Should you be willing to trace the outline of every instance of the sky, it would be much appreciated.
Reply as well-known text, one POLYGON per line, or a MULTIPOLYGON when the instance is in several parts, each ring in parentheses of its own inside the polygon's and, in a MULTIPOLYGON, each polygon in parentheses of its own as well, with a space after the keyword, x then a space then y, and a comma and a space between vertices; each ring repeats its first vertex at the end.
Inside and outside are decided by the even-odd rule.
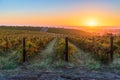
POLYGON ((120 26, 120 0, 0 0, 0 25, 23 25, 40 26, 93 26, 120 26))

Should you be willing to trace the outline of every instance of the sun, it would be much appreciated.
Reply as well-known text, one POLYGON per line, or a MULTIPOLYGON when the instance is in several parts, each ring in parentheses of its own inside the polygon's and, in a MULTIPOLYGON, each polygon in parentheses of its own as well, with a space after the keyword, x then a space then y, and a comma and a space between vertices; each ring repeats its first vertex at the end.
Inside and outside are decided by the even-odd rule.
POLYGON ((94 21, 89 21, 88 24, 88 26, 95 26, 96 24, 96 22, 94 21))
POLYGON ((93 19, 89 19, 91 20, 86 21, 86 26, 94 27, 98 25, 97 21, 93 19))

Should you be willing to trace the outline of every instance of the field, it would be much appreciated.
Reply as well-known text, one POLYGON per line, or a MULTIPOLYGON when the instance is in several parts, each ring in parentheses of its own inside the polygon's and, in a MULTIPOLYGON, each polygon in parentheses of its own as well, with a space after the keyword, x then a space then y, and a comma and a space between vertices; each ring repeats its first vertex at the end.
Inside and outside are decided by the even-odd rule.
POLYGON ((118 69, 119 69, 120 61, 119 63, 120 57, 120 37, 116 35, 108 34, 101 36, 93 34, 79 30, 66 29, 60 28, 56 28, 28 27, 8 27, 4 26, 3 28, 1 25, 0 30, 0 69, 8 70, 10 69, 14 69, 20 66, 24 63, 30 68, 33 69, 40 68, 44 68, 69 67, 78 67, 83 66, 87 68, 94 69, 99 69, 106 66, 107 67, 118 69), (65 56, 66 52, 66 48, 65 50, 66 45, 65 38, 68 37, 68 51, 67 56, 65 56), (113 38, 113 42, 111 42, 111 35, 113 38), (68 57, 68 60, 66 61, 65 57, 68 57), (114 54, 113 55, 113 56, 110 55, 114 54))

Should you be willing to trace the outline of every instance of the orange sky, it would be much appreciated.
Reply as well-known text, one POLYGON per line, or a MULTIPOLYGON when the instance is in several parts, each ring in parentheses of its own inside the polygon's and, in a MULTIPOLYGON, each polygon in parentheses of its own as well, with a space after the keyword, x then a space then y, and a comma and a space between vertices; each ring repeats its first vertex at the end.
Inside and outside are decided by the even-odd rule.
MULTIPOLYGON (((8 1, 9 7, 2 7, 6 5, 7 5, 4 1, 3 4, 1 8, 3 8, 0 13, 0 25, 36 25, 40 26, 40 25, 44 26, 48 25, 46 26, 86 26, 90 19, 95 20, 96 23, 97 21, 97 25, 95 26, 120 26, 120 18, 119 13, 120 15, 120 10, 118 5, 117 2, 112 3, 114 2, 111 0, 107 0, 104 2, 103 0, 94 2, 90 2, 87 0, 84 2, 85 1, 81 1, 83 4, 80 3, 80 0, 78 3, 77 1, 72 3, 72 1, 68 2, 70 3, 62 4, 62 1, 64 0, 61 0, 61 3, 51 3, 46 7, 42 5, 42 3, 41 6, 43 6, 44 7, 36 6, 35 6, 31 7, 32 5, 40 5, 41 4, 40 3, 36 3, 33 4, 26 1, 27 5, 26 3, 24 7, 18 5, 19 0, 18 1, 18 2, 16 1, 14 5, 10 4, 8 1), (54 6, 50 6, 53 4, 54 4, 54 6), (12 8, 15 7, 17 8, 12 8), (25 6, 25 10, 24 8, 25 6), (109 2, 110 1, 112 2, 109 2)), ((44 2, 44 4, 47 4, 47 2, 44 2)), ((10 0, 13 1, 15 0, 10 0)), ((53 1, 55 0, 50 0, 53 1)), ((34 1, 36 2, 36 0, 34 1)), ((23 1, 24 3, 24 0, 23 1)), ((22 5, 22 2, 21 3, 22 5)))

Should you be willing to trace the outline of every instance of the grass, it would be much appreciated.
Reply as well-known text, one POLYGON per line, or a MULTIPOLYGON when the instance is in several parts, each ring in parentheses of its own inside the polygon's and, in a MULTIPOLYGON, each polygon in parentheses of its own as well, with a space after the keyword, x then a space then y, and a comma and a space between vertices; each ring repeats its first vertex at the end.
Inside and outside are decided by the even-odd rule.
MULTIPOLYGON (((94 70, 99 70, 103 68, 105 68, 105 65, 101 65, 100 61, 95 60, 93 54, 92 56, 89 52, 85 52, 81 50, 73 44, 69 42, 69 58, 70 62, 68 64, 65 60, 64 62, 64 55, 60 53, 64 53, 64 49, 65 45, 64 40, 55 39, 49 43, 46 48, 35 57, 29 61, 28 61, 26 66, 30 68, 31 69, 41 69, 58 68, 63 68, 67 66, 74 67, 78 67, 83 66, 89 69, 94 70)), ((11 52, 1 53, 0 58, 0 69, 5 70, 9 70, 14 69, 19 66, 21 61, 21 57, 19 56, 23 56, 21 54, 21 52, 15 51, 9 51, 11 52)), ((106 67, 109 68, 116 69, 120 69, 120 54, 115 54, 114 57, 114 62, 107 66, 106 67)))
POLYGON ((118 53, 116 54, 114 54, 114 60, 110 65, 109 67, 115 69, 119 69, 120 71, 120 54, 118 53))
POLYGON ((71 45, 68 41, 68 51, 69 49, 68 54, 69 62, 68 63, 66 62, 64 57, 65 45, 65 39, 59 39, 57 42, 56 46, 55 47, 55 51, 54 55, 55 53, 54 58, 55 58, 54 61, 55 59, 54 63, 54 67, 66 67, 69 63, 69 66, 74 67, 74 66, 76 62, 75 60, 76 60, 73 56, 76 52, 76 50, 73 45, 71 45))
POLYGON ((47 68, 51 68, 52 63, 54 59, 53 57, 54 55, 54 49, 56 42, 57 39, 55 38, 54 40, 50 42, 44 50, 38 54, 34 60, 32 60, 28 66, 33 69, 38 69, 47 68))
POLYGON ((100 62, 96 60, 95 60, 93 55, 90 54, 92 53, 86 52, 85 52, 80 49, 74 45, 72 44, 76 49, 77 51, 73 56, 75 57, 77 61, 76 62, 77 65, 75 66, 79 66, 77 67, 82 66, 83 66, 90 69, 99 69, 101 66, 100 62))
POLYGON ((3 52, 0 56, 0 69, 3 69, 1 70, 8 69, 6 70, 11 69, 12 69, 16 68, 19 64, 18 59, 19 61, 19 54, 21 54, 16 51, 9 51, 11 52, 7 52, 3 54, 3 52))

